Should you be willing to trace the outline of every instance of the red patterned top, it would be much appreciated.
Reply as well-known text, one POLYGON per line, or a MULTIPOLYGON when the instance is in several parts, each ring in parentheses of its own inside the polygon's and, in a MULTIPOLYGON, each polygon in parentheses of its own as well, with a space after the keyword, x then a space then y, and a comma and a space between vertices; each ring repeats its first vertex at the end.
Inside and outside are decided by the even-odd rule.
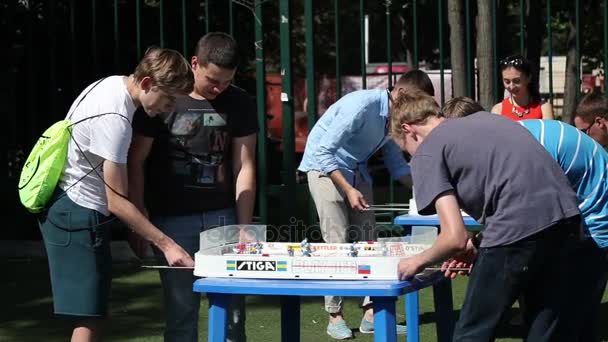
POLYGON ((541 107, 541 103, 537 101, 531 101, 528 107, 515 106, 516 111, 513 111, 513 105, 510 100, 510 98, 505 98, 502 102, 501 114, 510 118, 514 120, 535 119, 542 119, 543 117, 541 107), (527 109, 529 109, 529 113, 525 113, 527 109), (516 113, 523 114, 521 117, 516 113))

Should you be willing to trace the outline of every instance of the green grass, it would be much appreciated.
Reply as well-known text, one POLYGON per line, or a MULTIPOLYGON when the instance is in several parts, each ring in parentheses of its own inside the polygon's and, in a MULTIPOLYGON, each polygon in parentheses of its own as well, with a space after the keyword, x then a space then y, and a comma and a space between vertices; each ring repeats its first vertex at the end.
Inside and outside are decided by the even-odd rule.
MULTIPOLYGON (((2 306, 0 313, 0 341, 66 341, 70 333, 68 323, 52 315, 52 301, 47 264, 45 260, 20 260, 0 260, 4 275, 0 285, 0 302, 2 306)), ((157 271, 142 271, 137 265, 121 264, 115 265, 111 316, 105 340, 110 341, 149 342, 162 340, 163 321, 162 317, 160 280, 157 271)), ((277 297, 250 296, 247 300, 247 333, 250 342, 267 341, 280 341, 280 312, 277 297)), ((302 299, 301 312, 301 341, 306 342, 334 341, 327 336, 325 332, 327 317, 323 310, 323 299, 316 297, 307 297, 302 299)), ((436 341, 432 293, 431 289, 423 289, 420 296, 421 341, 436 341)), ((346 302, 346 313, 349 326, 357 328, 361 317, 357 299, 349 298, 346 302)), ((464 291, 466 287, 466 277, 461 277, 452 283, 456 316, 463 300, 464 291)), ((521 331, 516 327, 506 325, 501 327, 498 341, 521 341, 521 331)), ((207 327, 207 300, 201 300, 200 326, 200 341, 206 341, 207 327)), ((603 311, 603 339, 608 338, 608 297, 605 293, 603 311)), ((397 320, 402 323, 404 319, 403 296, 397 305, 397 320)), ((356 341, 373 341, 373 335, 356 334, 356 341)))

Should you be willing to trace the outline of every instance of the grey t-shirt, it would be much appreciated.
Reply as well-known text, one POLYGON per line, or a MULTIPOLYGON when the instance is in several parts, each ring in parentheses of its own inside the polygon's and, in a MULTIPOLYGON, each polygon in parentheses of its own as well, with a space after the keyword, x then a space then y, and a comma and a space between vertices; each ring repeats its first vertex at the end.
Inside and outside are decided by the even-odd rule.
POLYGON ((482 112, 463 118, 446 120, 431 131, 419 147, 411 162, 415 193, 418 210, 423 214, 435 214, 435 199, 447 190, 454 190, 462 209, 486 226, 481 247, 490 247, 510 244, 541 231, 562 219, 578 215, 577 198, 561 168, 525 128, 510 119, 497 115, 482 112))

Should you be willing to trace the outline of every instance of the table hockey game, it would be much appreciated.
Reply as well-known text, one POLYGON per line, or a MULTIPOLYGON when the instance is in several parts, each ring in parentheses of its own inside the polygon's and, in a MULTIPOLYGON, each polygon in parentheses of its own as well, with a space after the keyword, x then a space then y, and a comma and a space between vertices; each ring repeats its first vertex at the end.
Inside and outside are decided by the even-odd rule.
POLYGON ((200 236, 200 250, 195 255, 195 264, 194 275, 204 277, 266 278, 273 279, 299 279, 384 280, 398 280, 398 263, 401 258, 412 256, 430 247, 436 235, 436 231, 429 230, 412 236, 408 242, 401 238, 393 238, 351 243, 310 243, 306 240, 299 242, 265 242, 266 226, 248 225, 246 226, 225 226, 203 232, 200 236))

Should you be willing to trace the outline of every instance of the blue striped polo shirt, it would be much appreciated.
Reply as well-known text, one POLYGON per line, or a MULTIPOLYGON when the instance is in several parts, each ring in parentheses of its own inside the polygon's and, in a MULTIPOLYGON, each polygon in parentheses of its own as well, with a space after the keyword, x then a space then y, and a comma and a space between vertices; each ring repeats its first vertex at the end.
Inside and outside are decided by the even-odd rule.
POLYGON ((608 248, 608 154, 596 141, 573 126, 557 120, 549 120, 532 119, 519 121, 519 123, 529 130, 532 134, 561 166, 577 195, 580 210, 586 226, 585 233, 591 236, 601 248, 608 248))

